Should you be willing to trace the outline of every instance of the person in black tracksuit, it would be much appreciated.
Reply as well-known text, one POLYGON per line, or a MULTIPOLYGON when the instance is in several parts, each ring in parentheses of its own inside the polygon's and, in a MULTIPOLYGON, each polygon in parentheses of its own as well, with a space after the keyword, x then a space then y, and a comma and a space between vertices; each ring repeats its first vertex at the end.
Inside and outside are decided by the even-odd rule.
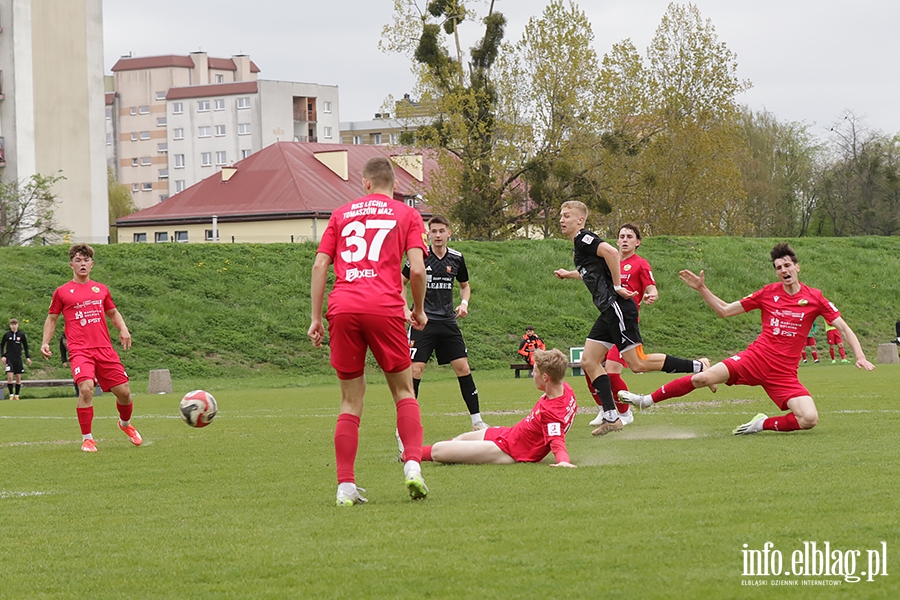
POLYGON ((33 363, 30 358, 27 340, 25 334, 18 331, 18 319, 11 319, 9 323, 11 329, 4 334, 0 343, 0 352, 7 375, 7 388, 11 400, 19 400, 19 396, 24 368, 22 357, 23 353, 29 366, 33 363))
MULTIPOLYGON (((425 301, 425 312, 429 320, 422 332, 409 328, 409 338, 413 381, 416 398, 425 365, 432 353, 436 354, 438 364, 450 364, 457 376, 461 393, 471 417, 473 429, 480 430, 489 428, 481 417, 478 393, 469 366, 466 347, 456 319, 467 317, 471 291, 465 259, 461 253, 446 246, 451 234, 448 220, 441 216, 434 216, 428 223, 431 242, 425 262, 427 279, 425 301), (461 302, 454 308, 453 294, 454 279, 459 283, 461 302)), ((409 277, 408 264, 403 270, 404 287, 409 277)))

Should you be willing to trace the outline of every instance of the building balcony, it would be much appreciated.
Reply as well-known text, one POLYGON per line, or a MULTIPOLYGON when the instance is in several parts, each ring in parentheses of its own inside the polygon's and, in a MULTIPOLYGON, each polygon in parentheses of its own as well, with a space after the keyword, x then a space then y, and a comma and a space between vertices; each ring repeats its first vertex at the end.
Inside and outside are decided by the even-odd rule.
POLYGON ((295 142, 299 142, 316 143, 318 142, 317 136, 295 136, 294 139, 295 142))

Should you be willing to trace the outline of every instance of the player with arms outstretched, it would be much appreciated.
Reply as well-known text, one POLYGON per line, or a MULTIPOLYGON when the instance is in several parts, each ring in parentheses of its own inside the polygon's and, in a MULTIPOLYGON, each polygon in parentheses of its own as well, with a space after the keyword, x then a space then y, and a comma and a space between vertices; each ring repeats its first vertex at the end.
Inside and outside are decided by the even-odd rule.
POLYGON ((69 250, 70 266, 73 271, 73 279, 55 290, 44 326, 41 353, 48 360, 52 354, 49 344, 54 334, 58 317, 63 315, 69 351, 69 364, 79 393, 76 411, 82 434, 82 451, 96 453, 97 447, 92 435, 94 381, 104 390, 114 394, 119 415, 118 425, 136 447, 142 444, 142 438, 130 422, 133 410, 133 404, 128 377, 117 353, 113 348, 106 322, 107 317, 119 333, 123 349, 128 350, 132 344, 131 335, 106 286, 90 279, 94 252, 91 246, 84 244, 75 244, 69 250))
POLYGON ((398 434, 406 450, 404 469, 405 484, 413 500, 425 498, 428 491, 421 473, 420 463, 423 434, 419 406, 414 396, 404 315, 405 300, 402 293, 401 270, 405 253, 410 265, 410 280, 414 305, 408 320, 413 328, 421 330, 428 321, 424 311, 425 283, 425 230, 420 212, 393 198, 395 175, 391 161, 386 157, 374 157, 363 168, 363 184, 368 195, 338 208, 332 214, 319 246, 311 276, 311 322, 307 334, 317 348, 322 346, 325 331, 322 316, 328 269, 334 265, 335 283, 328 297, 327 321, 330 334, 331 364, 336 371, 341 390, 341 407, 334 434, 338 486, 336 505, 349 506, 366 502, 356 485, 354 471, 365 392, 365 361, 367 349, 371 349, 384 374, 396 405, 398 434))
POLYGON ((665 400, 683 396, 697 388, 716 384, 761 386, 781 411, 788 410, 788 414, 770 418, 761 413, 733 431, 734 435, 754 434, 764 430, 782 432, 813 428, 818 422, 817 408, 809 392, 798 380, 798 358, 814 320, 819 316, 839 330, 855 354, 857 368, 870 371, 875 368, 866 358, 855 334, 843 319, 834 304, 827 300, 820 290, 802 284, 799 279, 800 266, 796 254, 788 243, 780 243, 773 248, 770 255, 778 281, 768 285, 741 300, 728 303, 715 296, 706 286, 703 270, 697 275, 688 270, 680 271, 680 277, 690 287, 698 291, 705 302, 721 317, 731 317, 757 309, 761 311, 762 332, 745 350, 701 373, 676 379, 649 395, 620 392, 619 398, 637 407, 648 407, 665 400))

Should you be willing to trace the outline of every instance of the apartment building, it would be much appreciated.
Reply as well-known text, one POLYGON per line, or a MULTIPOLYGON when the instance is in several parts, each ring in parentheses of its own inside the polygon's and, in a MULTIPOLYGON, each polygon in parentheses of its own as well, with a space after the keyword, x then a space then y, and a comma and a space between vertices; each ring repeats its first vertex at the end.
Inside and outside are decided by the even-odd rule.
POLYGON ((229 166, 276 142, 287 141, 330 144, 339 142, 338 101, 338 87, 294 82, 258 80, 252 81, 172 88, 167 97, 168 137, 167 141, 169 188, 172 194, 179 193, 224 167, 229 166))
POLYGON ((103 45, 101 0, 0 0, 0 177, 5 182, 27 179, 35 174, 65 176, 53 188, 60 201, 54 214, 58 225, 72 233, 52 242, 106 243, 109 231, 103 111, 103 45))
POLYGON ((114 137, 118 180, 130 188, 137 207, 147 208, 197 183, 210 174, 276 141, 338 142, 338 91, 337 86, 258 80, 259 68, 245 55, 235 55, 228 59, 209 57, 204 51, 189 54, 152 57, 122 57, 113 68, 117 108, 112 112, 118 123, 114 137))

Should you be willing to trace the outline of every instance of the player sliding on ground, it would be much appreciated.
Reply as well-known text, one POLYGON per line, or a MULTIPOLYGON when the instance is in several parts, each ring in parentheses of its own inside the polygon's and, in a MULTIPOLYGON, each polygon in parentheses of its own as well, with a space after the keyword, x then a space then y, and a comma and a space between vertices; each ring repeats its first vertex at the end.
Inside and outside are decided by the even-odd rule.
POLYGON ((550 466, 575 467, 569 460, 565 442, 565 435, 573 423, 577 408, 577 403, 572 388, 562 380, 569 361, 559 349, 547 351, 539 350, 534 352, 534 367, 533 372, 535 386, 544 393, 527 417, 512 427, 493 427, 464 433, 451 440, 439 442, 422 448, 422 460, 445 463, 468 464, 512 464, 518 462, 539 462, 552 450, 557 462, 550 466))
POLYGON ((617 346, 628 367, 634 372, 661 371, 672 373, 698 373, 710 366, 706 358, 694 360, 679 358, 664 354, 644 354, 639 327, 637 304, 631 299, 637 294, 622 285, 619 252, 596 234, 584 228, 588 212, 586 205, 579 201, 567 201, 560 206, 560 231, 574 242, 574 262, 577 270, 557 269, 554 274, 561 279, 580 279, 584 281, 600 314, 587 337, 581 360, 581 365, 601 401, 601 416, 598 427, 591 432, 596 436, 622 430, 624 424, 615 405, 609 376, 602 365, 611 347, 617 346))
POLYGON ((761 413, 733 431, 734 435, 754 434, 764 430, 785 432, 813 428, 819 419, 816 406, 809 392, 798 380, 798 358, 814 320, 820 315, 829 323, 838 329, 855 354, 857 368, 870 371, 875 368, 866 358, 855 334, 842 318, 834 305, 825 298, 820 290, 806 286, 799 281, 800 266, 795 253, 787 243, 779 243, 771 250, 771 259, 779 282, 770 284, 738 301, 727 303, 716 296, 706 287, 703 270, 697 275, 686 269, 680 272, 681 279, 690 287, 698 291, 705 302, 721 317, 728 317, 759 309, 762 317, 762 332, 747 349, 701 373, 676 379, 649 395, 620 392, 618 398, 632 405, 644 408, 667 399, 684 396, 695 389, 713 384, 761 386, 781 410, 791 410, 788 414, 770 418, 761 413))

